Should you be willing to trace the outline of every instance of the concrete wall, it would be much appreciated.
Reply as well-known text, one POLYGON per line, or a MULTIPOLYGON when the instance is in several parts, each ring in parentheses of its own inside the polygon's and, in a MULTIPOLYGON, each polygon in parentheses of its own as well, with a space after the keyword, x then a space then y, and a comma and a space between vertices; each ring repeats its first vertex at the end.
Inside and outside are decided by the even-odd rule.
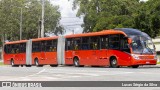
POLYGON ((157 38, 153 39, 152 40, 156 48, 156 51, 159 52, 160 52, 160 37, 155 37, 157 38))
POLYGON ((2 52, 2 48, 0 46, 0 60, 1 58, 2 52))

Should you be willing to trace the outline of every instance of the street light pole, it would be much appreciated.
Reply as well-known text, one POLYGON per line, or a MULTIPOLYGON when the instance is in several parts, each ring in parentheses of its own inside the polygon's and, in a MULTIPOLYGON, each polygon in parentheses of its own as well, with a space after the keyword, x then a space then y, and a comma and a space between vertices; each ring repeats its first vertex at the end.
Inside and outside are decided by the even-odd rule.
POLYGON ((42 0, 42 15, 41 28, 41 37, 44 37, 44 14, 45 10, 44 12, 44 6, 45 0, 42 0))
POLYGON ((20 23, 20 40, 22 40, 22 17, 23 19, 22 14, 22 8, 20 8, 21 10, 20 23))

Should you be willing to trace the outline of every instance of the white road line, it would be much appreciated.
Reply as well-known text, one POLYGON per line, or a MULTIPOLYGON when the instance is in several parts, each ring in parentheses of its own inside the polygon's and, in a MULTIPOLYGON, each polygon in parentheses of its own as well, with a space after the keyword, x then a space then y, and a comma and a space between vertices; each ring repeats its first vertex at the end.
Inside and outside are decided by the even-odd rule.
POLYGON ((37 73, 29 75, 23 77, 19 77, 11 79, 7 79, 7 81, 10 80, 25 80, 23 79, 27 80, 30 80, 29 77, 38 75, 45 71, 47 69, 44 69, 42 70, 37 73))

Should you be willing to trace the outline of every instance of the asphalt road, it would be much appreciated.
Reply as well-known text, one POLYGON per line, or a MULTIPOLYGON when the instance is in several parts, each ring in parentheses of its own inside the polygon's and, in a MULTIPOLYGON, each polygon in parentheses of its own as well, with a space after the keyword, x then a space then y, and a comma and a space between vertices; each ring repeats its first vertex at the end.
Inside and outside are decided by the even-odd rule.
MULTIPOLYGON (((160 65, 155 65, 157 66, 148 66, 140 67, 136 69, 131 68, 127 67, 117 68, 96 67, 78 67, 68 66, 50 67, 51 66, 37 67, 34 66, 30 67, 18 67, 4 66, 0 66, 0 81, 160 81, 160 65)), ((160 90, 160 88, 141 88, 141 90, 160 90)), ((112 90, 128 90, 129 88, 115 88, 113 89, 109 89, 112 90)), ((91 89, 94 90, 102 90, 107 88, 90 88, 89 90, 91 89)), ((71 90, 75 90, 75 88, 62 88, 64 89, 71 90)), ((137 89, 135 88, 131 88, 129 89, 132 90, 137 89)), ((52 88, 47 88, 45 89, 49 90, 52 88)), ((81 89, 86 89, 84 88, 78 88, 81 89)), ((54 88, 57 89, 59 90, 59 88, 54 88)), ((9 89, 10 88, 6 89, 9 90, 9 89)), ((2 89, 1 87, 0 90, 2 89)), ((5 89, 4 87, 3 90, 5 89)), ((12 89, 14 89, 13 87, 12 89)))

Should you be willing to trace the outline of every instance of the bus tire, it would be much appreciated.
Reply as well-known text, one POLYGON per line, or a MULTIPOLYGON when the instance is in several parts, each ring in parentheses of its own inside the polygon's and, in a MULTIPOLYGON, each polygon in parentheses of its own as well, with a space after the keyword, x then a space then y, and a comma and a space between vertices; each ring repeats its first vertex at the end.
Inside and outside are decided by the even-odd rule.
POLYGON ((138 68, 140 66, 138 65, 133 65, 132 68, 138 68))
POLYGON ((43 67, 43 65, 40 65, 38 59, 35 59, 35 65, 38 67, 43 67))
POLYGON ((115 57, 111 57, 110 62, 110 67, 113 68, 119 68, 117 61, 117 60, 115 57))
POLYGON ((73 63, 74 61, 74 66, 76 67, 80 67, 79 63, 79 59, 76 57, 75 56, 73 63))
POLYGON ((20 65, 15 65, 13 58, 11 61, 11 66, 14 67, 18 67, 20 65))
POLYGON ((53 67, 57 67, 59 65, 54 64, 56 65, 53 64, 49 66, 53 67))
POLYGON ((31 67, 31 65, 24 65, 27 67, 31 67))

